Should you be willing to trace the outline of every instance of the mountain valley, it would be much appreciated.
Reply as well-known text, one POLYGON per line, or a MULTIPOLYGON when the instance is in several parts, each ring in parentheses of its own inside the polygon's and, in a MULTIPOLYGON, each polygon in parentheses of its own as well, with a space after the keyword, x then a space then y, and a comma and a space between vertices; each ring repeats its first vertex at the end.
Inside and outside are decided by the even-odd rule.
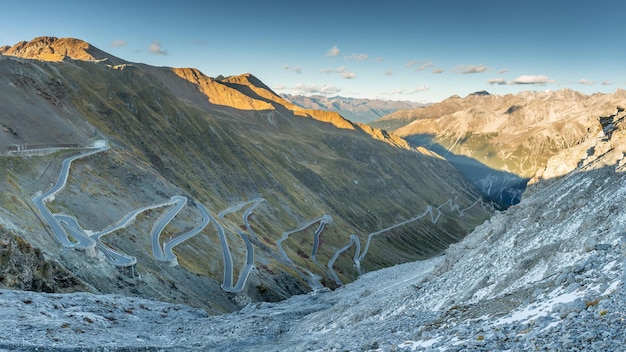
POLYGON ((482 92, 419 107, 390 107, 387 115, 365 125, 343 112, 351 110, 364 121, 381 111, 355 99, 333 111, 318 97, 306 103, 293 96, 280 96, 252 74, 210 77, 193 68, 158 67, 122 60, 78 39, 43 37, 0 48, 0 310, 4 315, 0 351, 118 351, 339 351, 620 350, 625 343, 626 213, 622 200, 626 194, 626 91, 587 95, 567 89, 500 96, 482 92), (369 108, 360 111, 352 103, 369 108))
POLYGON ((358 278, 359 274, 411 260, 424 259, 441 253, 451 243, 457 242, 490 215, 491 209, 481 201, 480 193, 441 157, 423 148, 411 148, 404 140, 368 126, 350 122, 335 113, 302 109, 282 99, 251 74, 213 79, 192 68, 171 69, 126 62, 76 39, 42 37, 0 49, 0 75, 3 81, 1 158, 3 178, 0 214, 5 231, 24 239, 73 273, 92 292, 125 294, 193 305, 214 313, 233 311, 250 301, 276 301, 324 286, 335 287, 358 278), (176 263, 157 262, 151 252, 199 225, 205 208, 214 221, 175 248, 176 263), (177 195, 188 200, 154 244, 148 234, 177 195), (105 142, 109 148, 73 161, 66 174, 67 182, 51 195, 44 194, 60 176, 62 161, 105 142), (127 227, 101 238, 98 231, 118 222, 130 215, 127 227), (92 237, 97 249, 73 250, 75 237, 92 237), (248 284, 232 293, 220 289, 233 276, 248 284), (64 248, 54 239, 57 220, 62 231, 71 231, 64 248), (246 204, 257 199, 264 199, 246 216, 246 204), (77 219, 74 226, 60 224, 65 214, 77 219), (127 257, 118 266, 112 258, 117 252, 127 257), (33 202, 38 194, 45 198, 37 210, 33 202), (49 208, 49 220, 42 219, 42 209, 49 208), (328 221, 312 221, 324 215, 328 221))

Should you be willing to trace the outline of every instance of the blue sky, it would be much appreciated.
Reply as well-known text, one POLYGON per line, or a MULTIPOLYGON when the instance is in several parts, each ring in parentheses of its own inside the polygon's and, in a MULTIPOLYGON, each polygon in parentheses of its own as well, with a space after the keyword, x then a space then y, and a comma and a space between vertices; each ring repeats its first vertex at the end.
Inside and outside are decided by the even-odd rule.
POLYGON ((0 45, 10 45, 42 35, 78 38, 125 60, 160 66, 193 67, 210 76, 252 73, 278 93, 339 95, 353 97, 436 102, 455 94, 463 96, 480 89, 499 94, 515 93, 520 91, 571 88, 589 94, 596 92, 611 92, 626 85, 626 50, 623 18, 626 13, 626 0, 563 1, 550 0, 506 1, 475 0, 471 1, 403 1, 391 0, 368 4, 362 1, 205 1, 155 2, 151 4, 113 0, 104 2, 72 1, 37 1, 14 1, 1 5, 0 45))

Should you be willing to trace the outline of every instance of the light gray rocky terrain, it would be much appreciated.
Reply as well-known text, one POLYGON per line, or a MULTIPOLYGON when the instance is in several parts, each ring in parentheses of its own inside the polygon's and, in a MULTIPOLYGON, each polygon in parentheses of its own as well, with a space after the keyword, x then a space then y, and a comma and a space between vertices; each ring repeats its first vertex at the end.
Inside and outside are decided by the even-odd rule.
POLYGON ((16 291, 0 291, 0 309, 4 315, 0 349, 21 351, 123 350, 308 351, 371 351, 575 350, 620 351, 626 343, 626 290, 624 286, 626 242, 626 181, 624 177, 622 131, 616 131, 610 139, 597 136, 595 150, 605 152, 587 153, 577 168, 533 191, 516 206, 495 215, 460 242, 451 246, 444 255, 428 260, 404 264, 366 274, 355 281, 333 291, 324 289, 276 303, 254 303, 235 313, 213 316, 189 307, 120 296, 86 294, 40 294, 16 291))

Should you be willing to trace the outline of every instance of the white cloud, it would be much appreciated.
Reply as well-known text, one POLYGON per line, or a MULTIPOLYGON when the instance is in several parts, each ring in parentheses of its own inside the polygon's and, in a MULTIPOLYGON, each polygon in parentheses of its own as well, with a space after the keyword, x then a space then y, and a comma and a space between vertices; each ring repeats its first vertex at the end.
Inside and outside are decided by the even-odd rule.
POLYGON ((347 60, 362 61, 368 59, 369 55, 367 54, 353 54, 351 55, 343 57, 347 60))
POLYGON ((426 69, 427 68, 434 66, 434 63, 430 61, 427 61, 420 64, 416 69, 416 71, 421 71, 426 69))
POLYGON ((611 81, 608 80, 604 81, 600 84, 602 85, 609 86, 607 85, 612 85, 612 81, 611 81))
POLYGON ((321 70, 320 69, 320 73, 327 74, 329 74, 333 72, 334 70, 331 68, 325 68, 321 70))
POLYGON ((384 58, 379 57, 375 58, 375 61, 378 62, 382 62, 385 60, 383 59, 384 58))
POLYGON ((415 71, 422 71, 430 67, 434 66, 434 63, 431 61, 418 61, 410 60, 412 61, 408 61, 405 65, 406 68, 410 68, 415 67, 415 71))
POLYGON ((346 71, 341 73, 341 77, 345 79, 351 79, 356 78, 356 74, 353 72, 346 71))
POLYGON ((154 41, 150 44, 149 48, 149 52, 150 52, 157 55, 167 55, 167 50, 163 49, 160 42, 158 41, 154 41))
POLYGON ((273 90, 275 90, 279 91, 288 89, 285 85, 279 84, 275 86, 274 86, 273 90))
POLYGON ((488 70, 487 66, 483 64, 479 64, 481 65, 462 65, 455 67, 456 68, 452 71, 456 72, 454 73, 465 74, 481 73, 488 70))
POLYGON ((125 47, 127 44, 128 43, 124 40, 116 40, 111 43, 111 47, 125 47))
POLYGON ((585 78, 578 80, 579 85, 580 84, 587 85, 592 85, 596 83, 585 78))
POLYGON ((330 57, 335 57, 339 55, 340 53, 340 51, 337 45, 335 45, 327 52, 325 56, 330 57))
POLYGON ((497 72, 500 76, 501 75, 509 72, 509 69, 502 69, 497 72))
POLYGON ((297 83, 293 89, 293 94, 305 95, 308 94, 335 94, 341 91, 341 89, 333 85, 326 84, 321 86, 317 85, 308 85, 301 83, 297 83))
POLYGON ((444 72, 444 70, 440 68, 436 68, 431 71, 434 74, 440 74, 444 72))
POLYGON ((345 66, 341 66, 335 71, 338 73, 342 73, 346 71, 346 67, 345 66))
POLYGON ((544 85, 550 81, 547 76, 541 75, 521 75, 514 79, 510 84, 521 84, 540 85, 544 85))
POLYGON ((392 76, 393 74, 393 69, 390 69, 388 70, 384 73, 388 76, 392 76))
POLYGON ((490 84, 494 85, 495 84, 499 85, 503 85, 507 84, 506 80, 503 78, 492 78, 494 79, 489 79, 487 82, 490 84))
POLYGON ((414 89, 406 90, 408 89, 402 89, 394 91, 390 93, 387 94, 389 95, 410 95, 426 91, 430 89, 430 87, 428 86, 423 85, 414 89))

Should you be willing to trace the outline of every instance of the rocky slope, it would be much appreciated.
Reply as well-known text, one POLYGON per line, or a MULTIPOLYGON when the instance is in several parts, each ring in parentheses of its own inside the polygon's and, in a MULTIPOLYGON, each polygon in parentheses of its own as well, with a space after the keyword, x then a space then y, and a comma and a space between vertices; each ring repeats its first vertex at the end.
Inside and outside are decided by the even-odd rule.
POLYGON ((211 78, 194 69, 159 68, 117 59, 79 40, 42 37, 2 49, 0 60, 0 135, 0 178, 0 220, 5 227, 75 274, 92 292, 131 295, 193 305, 214 313, 237 310, 247 301, 274 301, 307 291, 321 283, 330 287, 354 280, 361 273, 407 261, 431 257, 441 252, 491 215, 487 209, 475 205, 480 193, 443 159, 426 150, 411 148, 404 140, 383 131, 346 120, 336 113, 303 109, 283 100, 252 75, 211 78), (106 228, 134 210, 167 201, 180 194, 190 200, 163 233, 160 244, 196 226, 202 220, 200 204, 207 208, 225 230, 223 238, 212 224, 174 249, 179 266, 157 262, 152 254, 149 232, 155 222, 167 211, 167 206, 140 213, 132 224, 103 238, 104 244, 138 259, 135 268, 115 267, 104 261, 103 254, 63 249, 31 200, 58 180, 62 160, 79 153, 99 139, 109 140, 110 149, 73 162, 66 187, 47 203, 51 212, 75 216, 81 227, 94 232, 106 228), (225 270, 224 242, 231 249, 235 279, 244 269, 249 252, 241 237, 250 237, 256 264, 242 293, 227 293, 220 289, 225 270), (380 233, 356 266, 353 249, 339 251, 355 238, 365 247, 369 234, 380 233), (218 218, 219 213, 258 198, 266 199, 249 217, 250 230, 243 225, 245 207, 218 218), (333 220, 324 225, 318 239, 318 222, 297 232, 282 243, 283 255, 277 243, 283 234, 326 214, 333 220))
POLYGON ((319 95, 307 96, 285 94, 281 94, 281 97, 303 108, 317 110, 333 111, 338 113, 347 119, 355 122, 368 123, 395 112, 399 110, 411 110, 416 108, 425 106, 426 104, 417 103, 408 101, 397 101, 374 99, 363 99, 342 97, 340 96, 328 97, 319 95))
POLYGON ((41 250, 34 248, 28 243, 0 225, 0 287, 7 289, 13 289, 39 292, 56 293, 83 291, 88 289, 75 275, 55 261, 47 260, 41 250))
POLYGON ((7 313, 3 323, 7 332, 0 340, 0 348, 30 351, 44 346, 50 351, 87 348, 117 350, 235 350, 258 351, 279 350, 302 351, 437 351, 552 350, 621 351, 626 341, 626 207, 623 200, 626 195, 626 135, 626 130, 620 119, 614 119, 609 139, 603 131, 585 141, 593 150, 579 155, 578 146, 560 152, 549 160, 549 166, 567 158, 576 165, 572 171, 539 183, 540 192, 531 192, 517 205, 498 213, 439 257, 400 265, 369 273, 333 292, 325 289, 293 297, 283 302, 251 304, 239 312, 220 316, 208 316, 189 307, 118 296, 96 296, 87 294, 49 295, 0 290, 0 309, 7 313))
MULTIPOLYGON (((534 177, 537 172, 545 167, 549 158, 596 135, 602 128, 600 117, 613 115, 617 110, 626 105, 626 91, 618 89, 614 94, 596 94, 589 96, 567 89, 552 92, 527 92, 502 96, 485 94, 473 94, 463 98, 456 96, 437 104, 414 110, 397 112, 384 117, 370 125, 391 131, 405 138, 414 145, 427 146, 445 156, 485 191, 504 189, 510 189, 514 202, 520 199, 514 196, 524 189, 525 181, 534 177)), ((492 197, 505 199, 512 196, 501 197, 497 192, 492 197)))

